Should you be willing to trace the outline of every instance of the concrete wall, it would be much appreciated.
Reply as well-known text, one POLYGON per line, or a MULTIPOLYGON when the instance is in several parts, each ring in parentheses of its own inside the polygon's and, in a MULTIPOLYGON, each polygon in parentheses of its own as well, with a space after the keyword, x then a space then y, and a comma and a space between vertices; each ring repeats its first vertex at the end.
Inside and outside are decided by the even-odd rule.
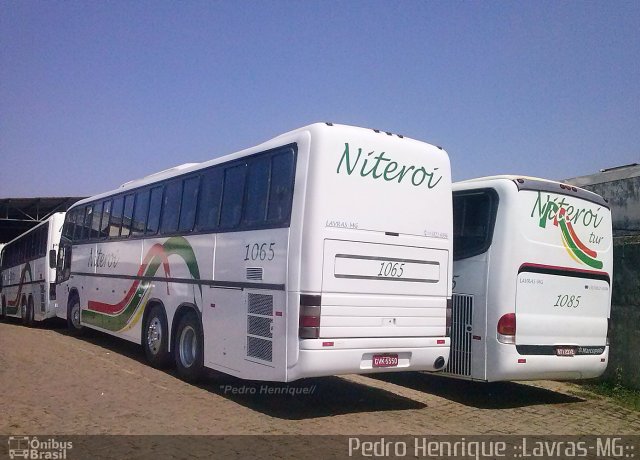
POLYGON ((616 382, 621 379, 620 383, 632 388, 640 389, 640 165, 635 164, 601 172, 593 175, 568 179, 564 181, 602 195, 611 205, 614 237, 614 259, 611 320, 609 333, 610 343, 610 359, 603 379, 616 382))
POLYGON ((616 169, 588 176, 577 177, 563 181, 589 190, 602 196, 609 202, 611 209, 614 235, 627 235, 640 234, 640 166, 635 165, 616 169))
POLYGON ((614 261, 612 303, 611 319, 609 335, 610 339, 610 358, 607 370, 602 378, 615 382, 621 378, 624 385, 633 388, 640 389, 640 236, 614 238, 614 261))

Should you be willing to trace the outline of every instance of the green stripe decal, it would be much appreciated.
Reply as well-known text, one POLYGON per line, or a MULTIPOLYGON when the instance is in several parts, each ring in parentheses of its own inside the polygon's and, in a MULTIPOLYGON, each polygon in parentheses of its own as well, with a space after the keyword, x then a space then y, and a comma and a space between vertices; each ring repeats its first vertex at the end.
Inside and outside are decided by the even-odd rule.
POLYGON ((567 229, 567 224, 564 219, 559 220, 560 227, 565 240, 568 245, 568 247, 575 256, 581 261, 592 268, 599 269, 603 268, 603 263, 601 261, 594 259, 589 256, 579 248, 576 243, 571 236, 568 227, 567 229))
MULTIPOLYGON (((114 314, 110 314, 94 309, 82 310, 82 322, 93 325, 107 330, 119 332, 132 328, 141 318, 151 293, 152 283, 148 281, 139 281, 135 280, 132 287, 138 284, 130 299, 123 299, 126 303, 123 309, 114 314)), ((167 259, 172 255, 176 255, 183 259, 193 280, 200 280, 200 273, 195 254, 189 242, 183 237, 171 237, 162 244, 154 245, 148 252, 138 272, 145 277, 155 277, 160 267, 165 266, 165 276, 170 277, 170 266, 167 259)), ((196 291, 194 286, 193 304, 197 306, 196 291)), ((88 305, 105 305, 95 301, 89 301, 88 305)), ((202 286, 198 284, 197 288, 202 298, 202 286)), ((167 295, 171 295, 168 282, 167 284, 167 295)))

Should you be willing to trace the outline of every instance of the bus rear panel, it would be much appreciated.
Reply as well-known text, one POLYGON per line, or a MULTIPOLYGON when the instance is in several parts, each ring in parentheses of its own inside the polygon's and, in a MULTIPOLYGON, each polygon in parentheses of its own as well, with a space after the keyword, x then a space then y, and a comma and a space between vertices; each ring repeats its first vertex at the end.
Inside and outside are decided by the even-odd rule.
POLYGON ((608 359, 607 333, 611 299, 612 253, 611 213, 602 198, 584 190, 558 183, 536 179, 503 176, 462 182, 454 186, 454 220, 456 238, 461 248, 454 263, 455 286, 452 337, 452 361, 447 371, 456 376, 487 381, 551 379, 580 379, 596 377, 604 372, 608 359), (462 209, 471 202, 475 202, 474 213, 462 209))
POLYGON ((358 373, 442 369, 448 358, 447 307, 451 294, 451 206, 449 160, 445 152, 438 148, 414 140, 372 130, 351 130, 335 126, 324 126, 310 135, 319 137, 310 151, 301 241, 292 236, 290 261, 299 253, 300 271, 290 281, 290 298, 299 304, 297 344, 288 354, 288 379, 331 374, 358 373), (422 212, 422 205, 427 205, 429 212, 422 212))

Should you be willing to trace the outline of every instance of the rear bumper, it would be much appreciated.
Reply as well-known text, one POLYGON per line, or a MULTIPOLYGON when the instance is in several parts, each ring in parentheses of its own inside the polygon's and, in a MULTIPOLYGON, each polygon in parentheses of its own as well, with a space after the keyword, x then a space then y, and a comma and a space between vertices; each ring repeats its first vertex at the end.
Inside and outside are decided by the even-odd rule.
POLYGON ((302 378, 328 376, 333 375, 412 371, 435 371, 443 368, 447 363, 449 355, 450 339, 446 337, 439 338, 409 338, 323 339, 303 340, 299 342, 299 356, 296 364, 287 370, 287 382, 302 378), (398 356, 398 365, 393 367, 373 367, 373 355, 393 354, 398 356), (436 369, 436 362, 442 365, 436 369))
POLYGON ((585 379, 599 377, 605 370, 608 362, 609 346, 605 347, 604 353, 597 355, 578 355, 569 357, 550 355, 522 355, 517 352, 515 345, 503 344, 497 344, 494 356, 489 355, 487 365, 487 381, 548 380, 562 380, 585 379))

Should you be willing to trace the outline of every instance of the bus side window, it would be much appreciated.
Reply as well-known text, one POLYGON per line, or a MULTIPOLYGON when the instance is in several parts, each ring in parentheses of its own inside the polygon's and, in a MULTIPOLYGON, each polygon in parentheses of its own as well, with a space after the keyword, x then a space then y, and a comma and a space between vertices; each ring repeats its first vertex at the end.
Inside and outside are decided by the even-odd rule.
POLYGON ((270 223, 289 223, 293 194, 294 164, 292 151, 288 151, 273 156, 271 160, 271 181, 270 186, 267 219, 270 223))
POLYGON ((453 199, 454 233, 454 260, 476 256, 486 252, 491 245, 497 207, 497 195, 495 191, 488 190, 466 194, 454 194, 453 199))
POLYGON ((112 201, 108 200, 103 203, 103 209, 99 235, 101 239, 107 238, 109 235, 109 222, 111 214, 111 209, 112 201))
POLYGON ((134 202, 135 194, 129 194, 125 196, 124 205, 123 217, 122 222, 122 226, 120 236, 124 237, 128 237, 130 235, 133 216, 134 202))
POLYGON ((33 235, 34 237, 33 231, 26 236, 25 241, 25 260, 30 260, 33 256, 33 235))
POLYGON ((150 202, 147 222, 146 227, 146 234, 154 235, 158 232, 159 226, 163 194, 163 186, 159 186, 151 189, 150 202))
POLYGON ((38 252, 39 257, 43 257, 46 256, 47 252, 47 244, 48 228, 48 224, 44 225, 46 226, 41 227, 40 232, 39 253, 38 252))
POLYGON ((205 172, 202 178, 198 202, 197 217, 197 230, 214 230, 218 225, 222 193, 223 177, 223 168, 214 168, 205 172))
POLYGON ((85 240, 90 239, 90 235, 93 213, 93 205, 88 205, 85 209, 85 215, 84 213, 82 232, 80 238, 81 240, 85 240))
POLYGON ((27 236, 26 241, 26 260, 32 259, 34 255, 33 247, 34 239, 34 233, 32 232, 27 236))
POLYGON ((195 221, 200 176, 184 179, 179 225, 179 231, 184 232, 189 232, 193 230, 195 221))
POLYGON ((244 210, 243 224, 248 227, 263 224, 266 217, 266 211, 269 188, 270 160, 269 156, 263 156, 258 158, 253 159, 248 163, 246 199, 244 210))
POLYGON ((26 259, 26 241, 27 240, 23 239, 19 241, 18 242, 18 257, 17 264, 23 264, 26 259))
POLYGON ((65 219, 63 227, 62 236, 68 239, 68 240, 72 240, 74 235, 74 231, 76 215, 76 210, 74 210, 67 212, 65 219))
POLYGON ((182 186, 182 181, 178 180, 174 180, 166 185, 162 209, 160 231, 164 234, 173 233, 177 232, 180 209, 182 186))
POLYGON ((146 224, 149 206, 150 193, 150 189, 146 189, 137 192, 135 202, 132 226, 132 235, 139 235, 144 233, 146 228, 146 224))
POLYGON ((70 243, 66 241, 61 240, 59 248, 58 255, 56 270, 56 283, 60 283, 68 280, 70 276, 71 258, 72 247, 70 243))
POLYGON ((102 211, 103 203, 98 203, 94 206, 94 210, 91 224, 90 235, 90 239, 95 239, 99 238, 100 234, 100 227, 102 215, 102 211))
POLYGON ((120 229, 122 222, 123 207, 124 201, 124 197, 120 196, 113 200, 113 202, 109 224, 109 238, 116 238, 120 236, 120 229))
POLYGON ((73 233, 73 240, 76 241, 80 240, 82 234, 84 214, 84 207, 74 209, 74 224, 75 222, 73 233))
POLYGON ((246 172, 246 163, 226 168, 224 172, 224 177, 223 194, 221 211, 220 226, 226 229, 234 228, 238 226, 242 213, 242 208, 244 196, 246 172))

